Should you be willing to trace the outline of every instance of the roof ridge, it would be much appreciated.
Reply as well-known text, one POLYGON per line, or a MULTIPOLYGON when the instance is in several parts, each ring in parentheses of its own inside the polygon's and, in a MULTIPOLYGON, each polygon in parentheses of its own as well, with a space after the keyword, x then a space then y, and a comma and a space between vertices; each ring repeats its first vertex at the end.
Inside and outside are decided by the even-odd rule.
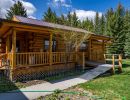
MULTIPOLYGON (((81 28, 70 26, 65 25, 61 24, 53 23, 45 21, 38 19, 36 19, 25 17, 17 15, 14 16, 24 18, 37 21, 48 23, 51 24, 64 26, 69 27, 76 28, 77 29, 81 29, 85 31, 87 31, 87 30, 81 28)), ((88 31, 88 32, 93 33, 89 31, 88 31)))

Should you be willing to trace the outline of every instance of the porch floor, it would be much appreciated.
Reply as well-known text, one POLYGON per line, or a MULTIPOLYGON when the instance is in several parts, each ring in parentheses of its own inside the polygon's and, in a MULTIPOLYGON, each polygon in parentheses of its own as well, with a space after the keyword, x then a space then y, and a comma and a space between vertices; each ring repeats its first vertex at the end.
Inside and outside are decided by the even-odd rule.
POLYGON ((82 83, 86 82, 93 79, 102 74, 111 69, 112 65, 106 64, 103 64, 99 65, 95 68, 91 70, 80 76, 70 79, 63 80, 57 81, 53 83, 49 83, 49 82, 36 85, 31 86, 24 88, 23 88, 19 90, 15 90, 20 92, 8 93, 1 93, 0 95, 0 99, 3 100, 10 100, 11 97, 14 100, 28 100, 28 99, 30 100, 35 99, 41 96, 45 96, 46 95, 51 94, 51 92, 36 92, 39 91, 55 91, 53 90, 58 89, 63 90, 76 85, 82 83), (35 91, 33 92, 28 92, 30 91, 35 91))

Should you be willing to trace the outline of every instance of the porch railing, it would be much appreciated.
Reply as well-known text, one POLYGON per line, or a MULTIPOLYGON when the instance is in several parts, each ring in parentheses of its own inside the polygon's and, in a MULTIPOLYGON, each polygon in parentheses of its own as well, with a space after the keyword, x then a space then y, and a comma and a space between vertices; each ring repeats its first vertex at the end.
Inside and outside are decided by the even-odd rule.
POLYGON ((75 57, 76 53, 74 52, 64 53, 66 52, 53 52, 52 55, 52 62, 53 64, 60 63, 70 62, 74 62, 75 61, 75 57))
POLYGON ((31 52, 27 53, 16 53, 16 66, 24 66, 24 67, 28 65, 28 66, 39 65, 45 65, 49 64, 49 53, 47 52, 31 52))
POLYGON ((115 72, 115 67, 117 67, 119 72, 122 72, 122 55, 120 54, 104 54, 105 63, 109 63, 112 64, 112 74, 116 73, 115 72))
MULTIPOLYGON (((29 52, 27 53, 15 53, 16 58, 15 63, 16 61, 16 67, 21 67, 34 66, 45 65, 49 65, 50 63, 50 56, 49 52, 29 52)), ((84 66, 85 62, 85 53, 81 52, 67 52, 69 53, 63 52, 52 52, 51 64, 53 65, 54 64, 60 64, 71 63, 80 62, 78 63, 84 66)), ((1 57, 0 60, 3 59, 5 59, 3 60, 7 62, 6 63, 8 62, 9 66, 12 66, 13 64, 13 55, 15 54, 11 53, 7 53, 6 55, 6 53, 0 56, 1 57)), ((3 64, 3 61, 1 61, 1 64, 3 64)), ((5 63, 4 64, 5 66, 5 63)))
POLYGON ((12 53, 2 53, 4 54, 0 54, 0 66, 1 68, 7 66, 12 66, 12 53))
MULTIPOLYGON (((49 65, 50 61, 49 58, 50 60, 49 55, 49 53, 47 52, 32 52, 28 53, 16 53, 16 66, 29 66, 44 65, 49 65)), ((73 52, 70 53, 70 52, 66 54, 65 52, 53 52, 52 55, 52 64, 63 63, 65 63, 65 61, 70 62, 74 62, 75 60, 75 53, 73 52)))

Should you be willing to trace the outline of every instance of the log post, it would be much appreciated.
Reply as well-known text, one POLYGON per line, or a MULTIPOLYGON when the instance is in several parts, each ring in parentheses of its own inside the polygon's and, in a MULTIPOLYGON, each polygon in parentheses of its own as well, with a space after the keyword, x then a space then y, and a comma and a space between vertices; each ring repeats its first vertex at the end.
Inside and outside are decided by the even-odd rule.
POLYGON ((102 59, 105 63, 105 53, 104 44, 104 40, 102 40, 102 49, 103 53, 102 58, 104 59, 102 59), (103 58, 103 56, 104 56, 104 57, 103 58))
POLYGON ((10 47, 9 35, 8 37, 7 35, 6 44, 6 53, 9 53, 10 47))
POLYGON ((104 54, 104 62, 106 65, 106 54, 104 54))
POLYGON ((49 46, 49 64, 51 67, 52 63, 52 35, 53 37, 52 33, 50 33, 49 46))
POLYGON ((75 62, 78 63, 78 53, 77 40, 77 36, 76 38, 76 44, 75 49, 76 55, 75 53, 76 59, 75 57, 75 62))
POLYGON ((112 74, 115 74, 115 57, 113 53, 112 58, 112 74))
POLYGON ((16 65, 16 30, 13 30, 12 37, 12 63, 10 75, 10 79, 13 80, 13 70, 15 69, 16 65))
POLYGON ((119 58, 119 69, 118 67, 119 72, 122 72, 122 55, 120 53, 119 58))
POLYGON ((83 51, 83 63, 82 61, 83 72, 85 69, 85 53, 83 51))
POLYGON ((91 45, 92 43, 90 42, 92 42, 90 37, 89 42, 89 60, 92 60, 92 56, 91 53, 92 55, 91 50, 92 50, 91 47, 92 47, 91 45))

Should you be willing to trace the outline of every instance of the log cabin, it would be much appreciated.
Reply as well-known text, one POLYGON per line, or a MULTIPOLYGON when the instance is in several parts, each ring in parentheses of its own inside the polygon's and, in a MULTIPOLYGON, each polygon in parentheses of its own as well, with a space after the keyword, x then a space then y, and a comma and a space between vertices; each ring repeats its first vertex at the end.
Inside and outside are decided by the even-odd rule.
POLYGON ((81 29, 68 26, 51 23, 35 19, 27 18, 18 16, 14 16, 12 20, 0 19, 0 70, 7 70, 8 68, 8 77, 12 80, 35 79, 41 77, 45 77, 49 74, 53 75, 53 74, 70 70, 75 69, 76 65, 80 65, 80 68, 83 69, 86 67, 86 61, 104 62, 104 54, 106 50, 106 45, 111 41, 111 37, 105 36, 97 35, 91 32, 81 29), (88 34, 88 38, 83 41, 84 45, 79 47, 68 53, 67 60, 66 57, 66 53, 64 40, 58 35, 62 34, 64 32, 70 32, 70 31, 75 33, 78 34, 88 34), (54 30, 59 30, 55 36, 55 39, 53 36, 54 32, 57 32, 54 30))

